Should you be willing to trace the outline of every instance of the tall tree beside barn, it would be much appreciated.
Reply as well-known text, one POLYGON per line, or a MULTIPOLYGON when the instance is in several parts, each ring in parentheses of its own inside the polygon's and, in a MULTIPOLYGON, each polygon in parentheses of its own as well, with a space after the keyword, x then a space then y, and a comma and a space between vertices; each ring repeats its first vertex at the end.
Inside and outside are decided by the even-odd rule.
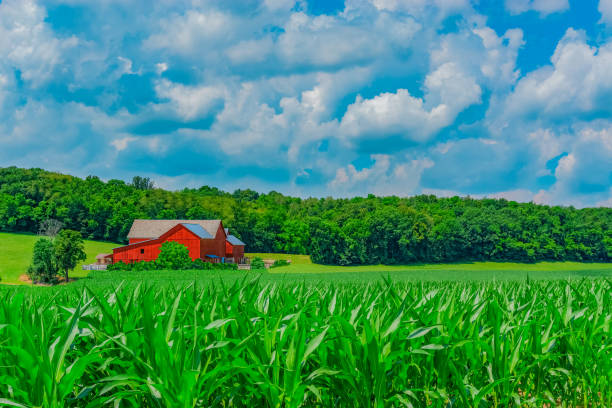
POLYGON ((79 232, 71 230, 62 230, 55 239, 53 244, 54 248, 56 264, 59 270, 64 272, 65 279, 67 282, 69 278, 68 271, 75 268, 78 262, 86 259, 86 254, 84 250, 84 244, 82 236, 79 232))
POLYGON ((27 274, 33 282, 55 283, 57 279, 58 269, 57 264, 55 260, 54 247, 53 241, 46 237, 41 237, 34 245, 31 265, 28 267, 27 274))

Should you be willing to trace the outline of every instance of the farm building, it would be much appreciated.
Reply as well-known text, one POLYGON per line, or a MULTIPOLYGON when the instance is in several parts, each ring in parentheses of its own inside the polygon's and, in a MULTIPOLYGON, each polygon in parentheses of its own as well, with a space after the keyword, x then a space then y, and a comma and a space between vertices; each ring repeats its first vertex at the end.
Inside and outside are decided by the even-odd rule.
POLYGON ((104 253, 96 256, 96 265, 107 265, 112 263, 112 260, 113 254, 108 254, 104 253))
POLYGON ((241 241, 241 240, 234 236, 229 234, 229 231, 226 227, 225 231, 227 236, 226 243, 226 258, 238 260, 235 262, 238 262, 244 258, 244 253, 245 243, 241 241))
POLYGON ((200 259, 211 262, 240 262, 244 256, 244 243, 229 234, 228 230, 223 227, 222 221, 218 220, 135 220, 128 234, 129 244, 124 246, 113 249, 113 263, 121 262, 130 263, 140 261, 154 261, 159 255, 161 245, 165 242, 174 241, 184 245, 188 248, 191 260, 200 259), (228 245, 232 247, 228 253, 228 245))

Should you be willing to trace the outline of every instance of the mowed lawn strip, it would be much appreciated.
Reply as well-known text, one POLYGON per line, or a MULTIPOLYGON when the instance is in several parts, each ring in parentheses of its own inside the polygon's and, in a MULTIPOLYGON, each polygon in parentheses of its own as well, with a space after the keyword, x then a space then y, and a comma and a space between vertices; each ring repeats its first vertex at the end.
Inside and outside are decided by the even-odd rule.
MULTIPOLYGON (((406 280, 474 280, 505 279, 516 280, 525 279, 528 274, 531 279, 569 279, 585 277, 603 277, 612 278, 612 264, 567 262, 541 262, 533 264, 494 262, 483 262, 439 264, 386 265, 337 266, 313 264, 308 255, 302 255, 267 253, 247 253, 246 257, 253 258, 291 260, 291 265, 271 269, 262 275, 262 279, 275 281, 298 280, 366 281, 388 276, 393 279, 406 280)), ((27 234, 0 233, 0 283, 22 283, 18 277, 25 273, 31 260, 33 245, 39 236, 27 234)), ((131 279, 209 280, 218 277, 234 280, 244 278, 244 272, 171 271, 154 271, 154 274, 128 272, 115 275, 104 271, 95 275, 96 279, 117 279, 119 275, 131 279)), ((89 271, 82 271, 81 265, 95 262, 95 256, 100 253, 109 253, 120 244, 94 241, 85 241, 87 260, 79 264, 70 275, 74 277, 86 277, 89 271)))
POLYGON ((309 255, 284 254, 280 253, 246 253, 245 257, 252 259, 256 257, 261 258, 265 260, 286 260, 290 261, 292 265, 303 265, 307 264, 309 265, 313 265, 309 255))
MULTIPOLYGON (((9 283, 13 284, 18 283, 23 283, 18 279, 21 275, 26 273, 28 266, 31 261, 33 248, 34 244, 40 237, 36 235, 26 234, 4 233, 0 233, 0 284, 9 283)), ((94 263, 96 255, 100 253, 111 253, 113 248, 119 246, 119 244, 95 241, 85 241, 85 251, 87 255, 87 259, 79 264, 70 274, 71 277, 82 277, 87 276, 88 271, 82 270, 82 265, 87 264, 94 263)))
MULTIPOLYGON (((198 287, 216 286, 221 283, 225 285, 246 281, 291 285, 300 283, 317 284, 367 284, 388 279, 393 282, 484 282, 495 282, 526 281, 528 273, 518 270, 498 271, 484 270, 406 270, 368 270, 348 272, 313 272, 307 273, 291 272, 291 267, 280 267, 267 271, 241 271, 187 270, 182 271, 168 270, 138 271, 92 271, 87 278, 79 280, 76 284, 91 287, 114 287, 118 285, 137 285, 143 282, 145 285, 170 286, 195 283, 198 287)), ((610 269, 581 269, 569 271, 539 270, 529 271, 529 280, 547 280, 551 281, 562 280, 578 281, 612 277, 610 269)))
MULTIPOLYGON (((247 253, 246 256, 252 258, 256 256, 261 258, 274 260, 281 259, 291 260, 291 265, 269 269, 270 274, 304 274, 323 275, 331 273, 361 276, 366 279, 371 279, 370 275, 375 275, 375 278, 389 274, 392 278, 434 280, 455 280, 524 279, 528 276, 534 279, 567 279, 585 277, 612 277, 612 264, 606 263, 554 262, 522 263, 500 262, 469 262, 437 264, 387 265, 370 265, 348 266, 322 265, 312 263, 307 255, 298 255, 259 253, 247 253)), ((345 276, 342 280, 346 280, 349 276, 345 276)))
POLYGON ((317 275, 334 274, 366 274, 389 275, 396 278, 423 280, 476 280, 509 279, 513 280, 530 278, 535 279, 568 279, 584 277, 612 277, 612 264, 596 264, 569 262, 545 262, 533 264, 490 262, 476 262, 472 263, 405 265, 371 265, 349 266, 335 266, 311 264, 286 266, 271 269, 270 273, 276 274, 299 275, 313 274, 317 275))

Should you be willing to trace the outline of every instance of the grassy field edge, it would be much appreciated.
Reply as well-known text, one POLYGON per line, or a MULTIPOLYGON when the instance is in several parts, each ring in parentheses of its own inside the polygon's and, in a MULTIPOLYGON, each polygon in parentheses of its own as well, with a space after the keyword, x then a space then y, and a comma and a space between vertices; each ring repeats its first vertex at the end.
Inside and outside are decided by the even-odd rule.
MULTIPOLYGON (((265 259, 283 259, 291 261, 291 265, 272 269, 267 274, 274 276, 282 275, 299 279, 303 277, 307 279, 355 280, 378 278, 386 274, 393 278, 402 279, 451 280, 522 279, 528 275, 535 279, 586 277, 601 277, 612 278, 612 264, 567 262, 541 262, 530 264, 502 262, 464 262, 445 264, 379 265, 341 266, 313 264, 308 255, 261 253, 247 253, 246 256, 251 258, 258 257, 265 259)), ((0 233, 0 284, 25 284, 18 279, 25 272, 30 262, 34 243, 40 237, 30 234, 8 233, 0 233)), ((87 259, 71 272, 71 277, 82 278, 88 276, 88 272, 81 269, 81 265, 95 262, 95 256, 100 253, 107 253, 120 244, 95 241, 85 241, 87 259)), ((173 278, 182 279, 175 271, 167 275, 156 272, 157 276, 165 276, 169 279, 173 278)), ((196 276, 187 271, 182 271, 183 276, 196 276)), ((125 276, 138 276, 137 273, 125 276)), ((103 276, 101 272, 95 276, 103 276)))
MULTIPOLYGON (((40 238, 37 234, 7 233, 1 232, 0 237, 0 284, 25 284, 18 279, 22 275, 26 273, 27 268, 31 261, 33 247, 35 242, 40 238)), ((96 255, 103 253, 111 253, 113 248, 120 245, 115 243, 85 240, 85 251, 87 255, 87 259, 79 264, 70 274, 71 277, 81 278, 87 276, 89 271, 82 270, 82 265, 87 264, 94 263, 96 255)))

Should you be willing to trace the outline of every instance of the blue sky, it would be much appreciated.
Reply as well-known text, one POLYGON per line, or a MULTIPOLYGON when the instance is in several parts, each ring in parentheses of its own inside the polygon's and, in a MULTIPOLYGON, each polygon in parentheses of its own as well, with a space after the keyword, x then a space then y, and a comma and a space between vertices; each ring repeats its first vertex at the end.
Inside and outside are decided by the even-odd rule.
POLYGON ((502 197, 522 201, 579 206, 612 205, 612 0, 230 0, 224 1, 72 0, 0 0, 0 166, 40 167, 81 176, 91 175, 129 180, 134 175, 149 176, 160 186, 173 189, 206 184, 229 190, 242 187, 304 196, 401 195, 427 194, 502 197))

